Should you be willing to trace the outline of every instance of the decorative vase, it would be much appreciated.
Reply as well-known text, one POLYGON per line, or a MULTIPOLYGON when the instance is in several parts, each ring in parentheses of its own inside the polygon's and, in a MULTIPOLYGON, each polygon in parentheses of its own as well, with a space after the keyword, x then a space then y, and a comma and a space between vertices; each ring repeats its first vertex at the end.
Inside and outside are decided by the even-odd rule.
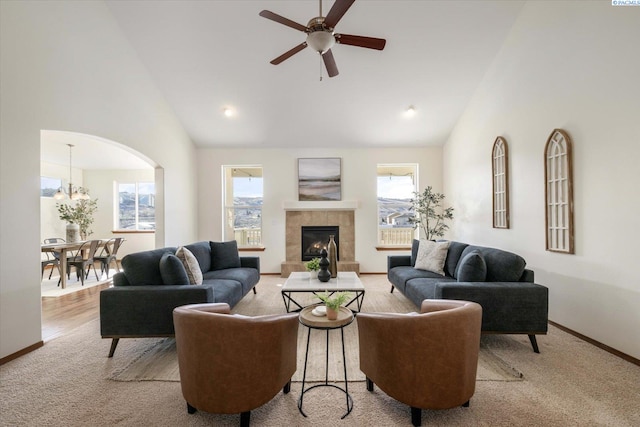
POLYGON ((329 265, 329 261, 327 258, 327 252, 324 248, 321 253, 321 258, 319 262, 320 266, 320 269, 318 273, 318 279, 322 282, 327 282, 331 279, 331 274, 328 270, 329 265))
POLYGON ((66 242, 68 243, 72 243, 80 241, 80 233, 79 226, 78 224, 68 223, 66 226, 66 242))
POLYGON ((327 306, 326 307, 326 311, 327 319, 330 320, 337 320, 338 313, 339 309, 335 310, 327 306))
POLYGON ((337 278, 337 246, 334 239, 334 235, 330 235, 330 239, 328 245, 329 270, 332 278, 337 278))

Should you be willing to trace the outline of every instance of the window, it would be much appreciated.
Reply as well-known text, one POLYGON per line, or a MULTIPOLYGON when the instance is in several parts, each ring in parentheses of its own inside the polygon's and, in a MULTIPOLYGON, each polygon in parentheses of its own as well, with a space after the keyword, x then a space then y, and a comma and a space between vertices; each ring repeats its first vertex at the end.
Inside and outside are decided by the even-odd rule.
POLYGON ((236 240, 239 247, 256 247, 262 245, 262 237, 261 233, 262 225, 263 183, 262 166, 223 166, 224 188, 224 241, 236 240))
POLYGON ((116 207, 118 214, 115 229, 120 230, 135 230, 140 231, 151 230, 155 230, 155 182, 136 182, 134 183, 116 183, 116 207))
POLYGON ((378 164, 377 169, 377 190, 378 212, 378 244, 386 246, 402 245, 403 246, 410 245, 415 235, 415 230, 409 219, 412 215, 411 209, 412 205, 411 200, 417 190, 417 164, 378 164))
POLYGON ((58 178, 45 177, 41 176, 41 197, 53 197, 56 192, 62 187, 62 180, 58 178))
POLYGON ((509 197, 508 174, 508 147, 505 139, 499 136, 494 143, 492 155, 493 189, 493 227, 509 229, 509 197))
POLYGON ((546 250, 574 254, 573 205, 572 174, 572 162, 571 141, 568 135, 563 130, 555 129, 547 141, 545 149, 545 184, 546 212, 545 218, 546 226, 546 250))

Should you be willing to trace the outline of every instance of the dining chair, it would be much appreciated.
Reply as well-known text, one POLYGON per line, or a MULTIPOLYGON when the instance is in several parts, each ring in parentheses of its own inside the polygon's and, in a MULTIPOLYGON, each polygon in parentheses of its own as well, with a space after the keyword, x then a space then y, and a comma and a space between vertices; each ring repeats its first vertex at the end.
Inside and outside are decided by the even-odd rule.
POLYGON ((106 269, 107 278, 109 278, 109 269, 111 262, 115 262, 116 271, 120 272, 120 268, 117 261, 117 253, 121 245, 124 240, 123 238, 113 238, 108 240, 106 244, 102 247, 100 252, 95 256, 94 255, 94 260, 101 263, 101 275, 106 269))
POLYGON ((67 277, 70 278, 70 271, 71 267, 75 267, 77 276, 81 281, 83 287, 84 281, 88 276, 91 267, 93 267, 96 280, 99 280, 94 263, 95 262, 94 257, 100 241, 98 240, 90 240, 92 241, 87 241, 82 244, 71 257, 67 258, 67 277))
MULTIPOLYGON (((47 259, 41 260, 41 274, 43 279, 44 269, 49 265, 56 266, 60 275, 62 274, 60 270, 60 253, 56 252, 45 252, 46 258, 47 259)), ((65 240, 62 238, 48 238, 43 241, 44 244, 50 244, 65 243, 65 240)), ((50 281, 53 271, 53 267, 50 272, 49 279, 50 281)))

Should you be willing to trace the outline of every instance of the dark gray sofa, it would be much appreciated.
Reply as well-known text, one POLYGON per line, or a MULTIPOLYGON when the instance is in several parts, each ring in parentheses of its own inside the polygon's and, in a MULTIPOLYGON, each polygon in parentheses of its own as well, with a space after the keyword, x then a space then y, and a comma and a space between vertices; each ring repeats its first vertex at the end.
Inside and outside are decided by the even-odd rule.
POLYGON ((412 255, 396 255, 388 257, 388 280, 392 283, 391 293, 396 288, 419 308, 424 299, 449 299, 464 300, 478 303, 483 307, 482 326, 482 333, 527 334, 535 352, 539 353, 535 334, 547 334, 548 310, 548 289, 544 286, 534 283, 534 272, 525 268, 525 260, 518 255, 498 249, 471 245, 452 241, 448 250, 444 268, 445 276, 433 272, 414 268, 419 242, 414 240, 412 248, 412 255), (472 252, 475 256, 478 252, 484 260, 486 268, 486 278, 482 281, 458 281, 459 262, 472 252))
POLYGON ((204 241, 185 246, 197 259, 203 278, 203 285, 191 285, 185 272, 169 276, 159 268, 164 254, 176 254, 177 247, 169 247, 129 254, 122 259, 123 271, 113 276, 114 286, 100 291, 100 321, 102 338, 112 338, 112 344, 108 357, 112 357, 120 338, 174 336, 173 309, 178 306, 196 303, 212 303, 225 302, 232 308, 251 290, 256 293, 255 287, 260 277, 260 257, 239 257, 235 242, 219 243, 204 241))

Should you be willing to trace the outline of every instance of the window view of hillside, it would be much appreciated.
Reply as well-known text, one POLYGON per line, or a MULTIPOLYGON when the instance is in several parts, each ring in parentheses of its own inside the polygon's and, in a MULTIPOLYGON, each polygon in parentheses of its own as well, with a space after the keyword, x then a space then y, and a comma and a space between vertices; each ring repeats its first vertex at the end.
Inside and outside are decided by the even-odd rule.
POLYGON ((155 183, 118 183, 118 209, 119 215, 117 228, 124 230, 155 230, 155 183))
POLYGON ((412 205, 411 201, 416 190, 415 178, 417 171, 417 165, 409 164, 401 165, 378 165, 377 192, 378 214, 378 243, 382 245, 405 245, 410 244, 415 234, 414 229, 409 220, 413 213, 411 209, 412 205))

